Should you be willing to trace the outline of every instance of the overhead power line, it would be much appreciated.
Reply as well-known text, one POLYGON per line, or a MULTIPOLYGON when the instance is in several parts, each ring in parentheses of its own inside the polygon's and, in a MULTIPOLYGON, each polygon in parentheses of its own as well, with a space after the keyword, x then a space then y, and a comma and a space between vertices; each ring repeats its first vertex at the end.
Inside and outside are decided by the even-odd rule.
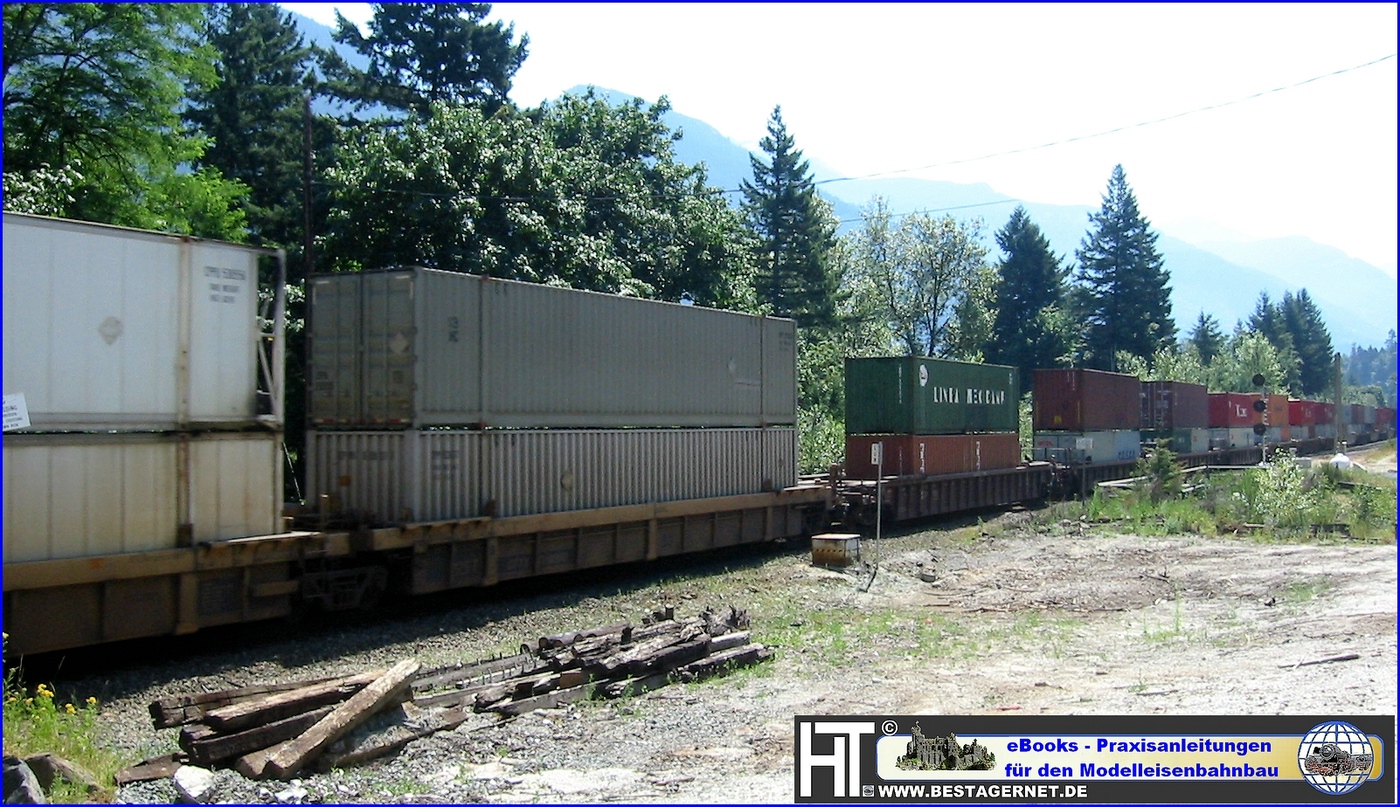
POLYGON ((1362 69, 1396 58, 1396 54, 1390 54, 1365 63, 1318 75, 1295 83, 1269 89, 1231 100, 1204 106, 1146 121, 1121 126, 1096 133, 1067 138, 1037 145, 996 152, 975 157, 944 161, 914 168, 899 169, 851 177, 840 177, 817 181, 813 184, 818 185, 895 175, 974 162, 1044 149, 1056 146, 1093 139, 1133 129, 1155 125, 1191 115, 1235 105, 1277 93, 1301 87, 1314 82, 1362 69))

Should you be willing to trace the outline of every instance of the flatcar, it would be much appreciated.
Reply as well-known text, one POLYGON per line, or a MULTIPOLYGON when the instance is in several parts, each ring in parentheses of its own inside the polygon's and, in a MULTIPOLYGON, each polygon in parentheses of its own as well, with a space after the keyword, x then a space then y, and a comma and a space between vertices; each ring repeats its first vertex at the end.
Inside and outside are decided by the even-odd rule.
MULTIPOLYGON (((276 250, 29 215, 4 213, 4 623, 10 654, 39 653, 287 616, 311 606, 329 610, 364 608, 386 594, 410 596, 810 535, 840 519, 867 520, 877 507, 894 522, 1073 495, 1134 472, 1139 430, 1196 445, 1208 425, 1184 416, 1196 403, 1166 404, 1174 422, 1135 420, 1141 386, 1132 376, 1057 370, 1038 380, 1036 454, 1023 458, 1017 437, 1020 382, 1013 368, 905 357, 847 362, 847 462, 819 478, 798 476, 796 329, 789 320, 409 267, 311 278, 308 284, 307 501, 283 504, 284 257, 276 250), (1106 388, 1116 389, 1112 412, 1089 411, 1106 388), (1052 409, 1077 406, 1076 423, 1052 409)), ((1180 453, 1186 464, 1258 463, 1271 436, 1180 453)), ((1351 406, 1339 416, 1354 441, 1393 435, 1395 411, 1351 406)), ((1330 445, 1320 404, 1300 407, 1288 446, 1305 451, 1330 445)))

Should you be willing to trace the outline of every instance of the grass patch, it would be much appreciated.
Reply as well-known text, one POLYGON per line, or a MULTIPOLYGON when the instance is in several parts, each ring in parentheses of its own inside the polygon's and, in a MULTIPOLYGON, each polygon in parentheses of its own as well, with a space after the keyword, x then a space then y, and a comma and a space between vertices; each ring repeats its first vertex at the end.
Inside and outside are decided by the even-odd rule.
POLYGON ((113 782, 115 774, 125 766, 117 753, 94 742, 100 705, 95 697, 61 696, 46 684, 40 683, 31 689, 23 683, 20 669, 12 668, 5 673, 3 712, 3 746, 5 755, 23 757, 43 753, 53 753, 85 769, 93 775, 100 789, 92 794, 82 787, 56 779, 48 796, 50 803, 109 803, 114 795, 113 782))
POLYGON ((1031 522, 1042 533, 1058 535, 1079 529, 1080 522, 1092 523, 1117 532, 1154 536, 1190 533, 1209 536, 1247 531, 1259 540, 1327 540, 1332 536, 1394 542, 1396 534, 1396 481, 1355 469, 1341 470, 1326 465, 1304 470, 1291 457, 1281 456, 1257 468, 1214 475, 1183 494, 1173 479, 1159 485, 1163 474, 1160 461, 1142 467, 1148 480, 1138 489, 1099 490, 1085 501, 1057 503, 1038 512, 1031 522))

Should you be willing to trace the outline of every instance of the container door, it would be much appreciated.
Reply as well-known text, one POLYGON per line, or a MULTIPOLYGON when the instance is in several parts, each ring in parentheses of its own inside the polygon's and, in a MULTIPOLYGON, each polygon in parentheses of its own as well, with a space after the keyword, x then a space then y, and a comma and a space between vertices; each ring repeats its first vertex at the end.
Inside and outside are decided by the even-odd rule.
POLYGON ((363 275, 362 327, 364 336, 363 375, 363 422, 371 424, 411 424, 414 419, 414 373, 417 334, 414 312, 416 276, 411 272, 363 275))
POLYGON ((358 274, 314 279, 312 290, 313 316, 311 320, 311 419, 318 424, 347 424, 360 422, 361 393, 359 359, 361 311, 361 279, 358 274))

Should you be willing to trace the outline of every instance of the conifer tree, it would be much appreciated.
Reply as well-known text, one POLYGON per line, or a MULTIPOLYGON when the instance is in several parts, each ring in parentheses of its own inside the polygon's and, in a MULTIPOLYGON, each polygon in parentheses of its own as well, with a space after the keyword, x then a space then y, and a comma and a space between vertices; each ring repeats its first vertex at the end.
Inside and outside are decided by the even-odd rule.
POLYGON ((243 206, 253 241, 289 246, 302 238, 304 89, 311 51, 304 43, 290 13, 283 13, 276 4, 232 3, 207 5, 207 38, 216 53, 215 67, 220 79, 216 87, 193 93, 186 119, 200 127, 211 142, 200 162, 218 169, 225 177, 243 182, 250 190, 243 206))
POLYGON ((368 35, 338 13, 334 40, 353 48, 370 61, 365 71, 353 67, 331 51, 320 54, 331 93, 362 108, 380 104, 391 110, 409 112, 426 119, 433 102, 479 105, 489 114, 507 104, 511 81, 528 54, 528 35, 515 39, 513 25, 485 21, 492 6, 488 3, 374 3, 368 35))
POLYGON ((1209 315, 1202 311, 1188 338, 1189 343, 1195 347, 1200 359, 1208 365, 1225 347, 1226 341, 1218 321, 1213 315, 1209 315))
POLYGON ((1333 344, 1320 311, 1304 288, 1295 295, 1286 292, 1279 306, 1279 314, 1285 328, 1289 334, 1300 364, 1299 371, 1302 390, 1309 394, 1329 392, 1333 384, 1333 374, 1332 365, 1334 353, 1333 344))
POLYGON ((1115 369, 1119 351, 1143 358, 1151 357, 1158 347, 1174 343, 1176 331, 1171 312, 1169 274, 1156 247, 1157 234, 1150 229, 1150 222, 1141 215, 1135 196, 1127 181, 1121 164, 1114 168, 1099 213, 1089 214, 1092 227, 1078 251, 1079 279, 1084 287, 1086 339, 1090 365, 1103 369, 1115 369))
POLYGON ((1060 366, 1068 350, 1069 336, 1058 326, 1064 318, 1055 315, 1063 309, 1066 279, 1069 273, 1052 251, 1048 240, 1023 207, 1017 206, 1007 223, 994 237, 1005 256, 997 266, 998 278, 995 288, 995 319, 985 354, 988 362, 1020 367, 1023 384, 1028 383, 1033 369, 1060 366))
POLYGON ((827 327, 835 324, 840 280, 831 267, 830 254, 835 244, 835 224, 827 203, 818 196, 810 171, 810 167, 782 120, 780 107, 775 107, 760 147, 769 157, 767 163, 755 156, 750 157, 754 180, 743 182, 745 221, 756 236, 755 263, 757 268, 756 289, 759 301, 768 304, 776 315, 793 317, 802 326, 827 327))

